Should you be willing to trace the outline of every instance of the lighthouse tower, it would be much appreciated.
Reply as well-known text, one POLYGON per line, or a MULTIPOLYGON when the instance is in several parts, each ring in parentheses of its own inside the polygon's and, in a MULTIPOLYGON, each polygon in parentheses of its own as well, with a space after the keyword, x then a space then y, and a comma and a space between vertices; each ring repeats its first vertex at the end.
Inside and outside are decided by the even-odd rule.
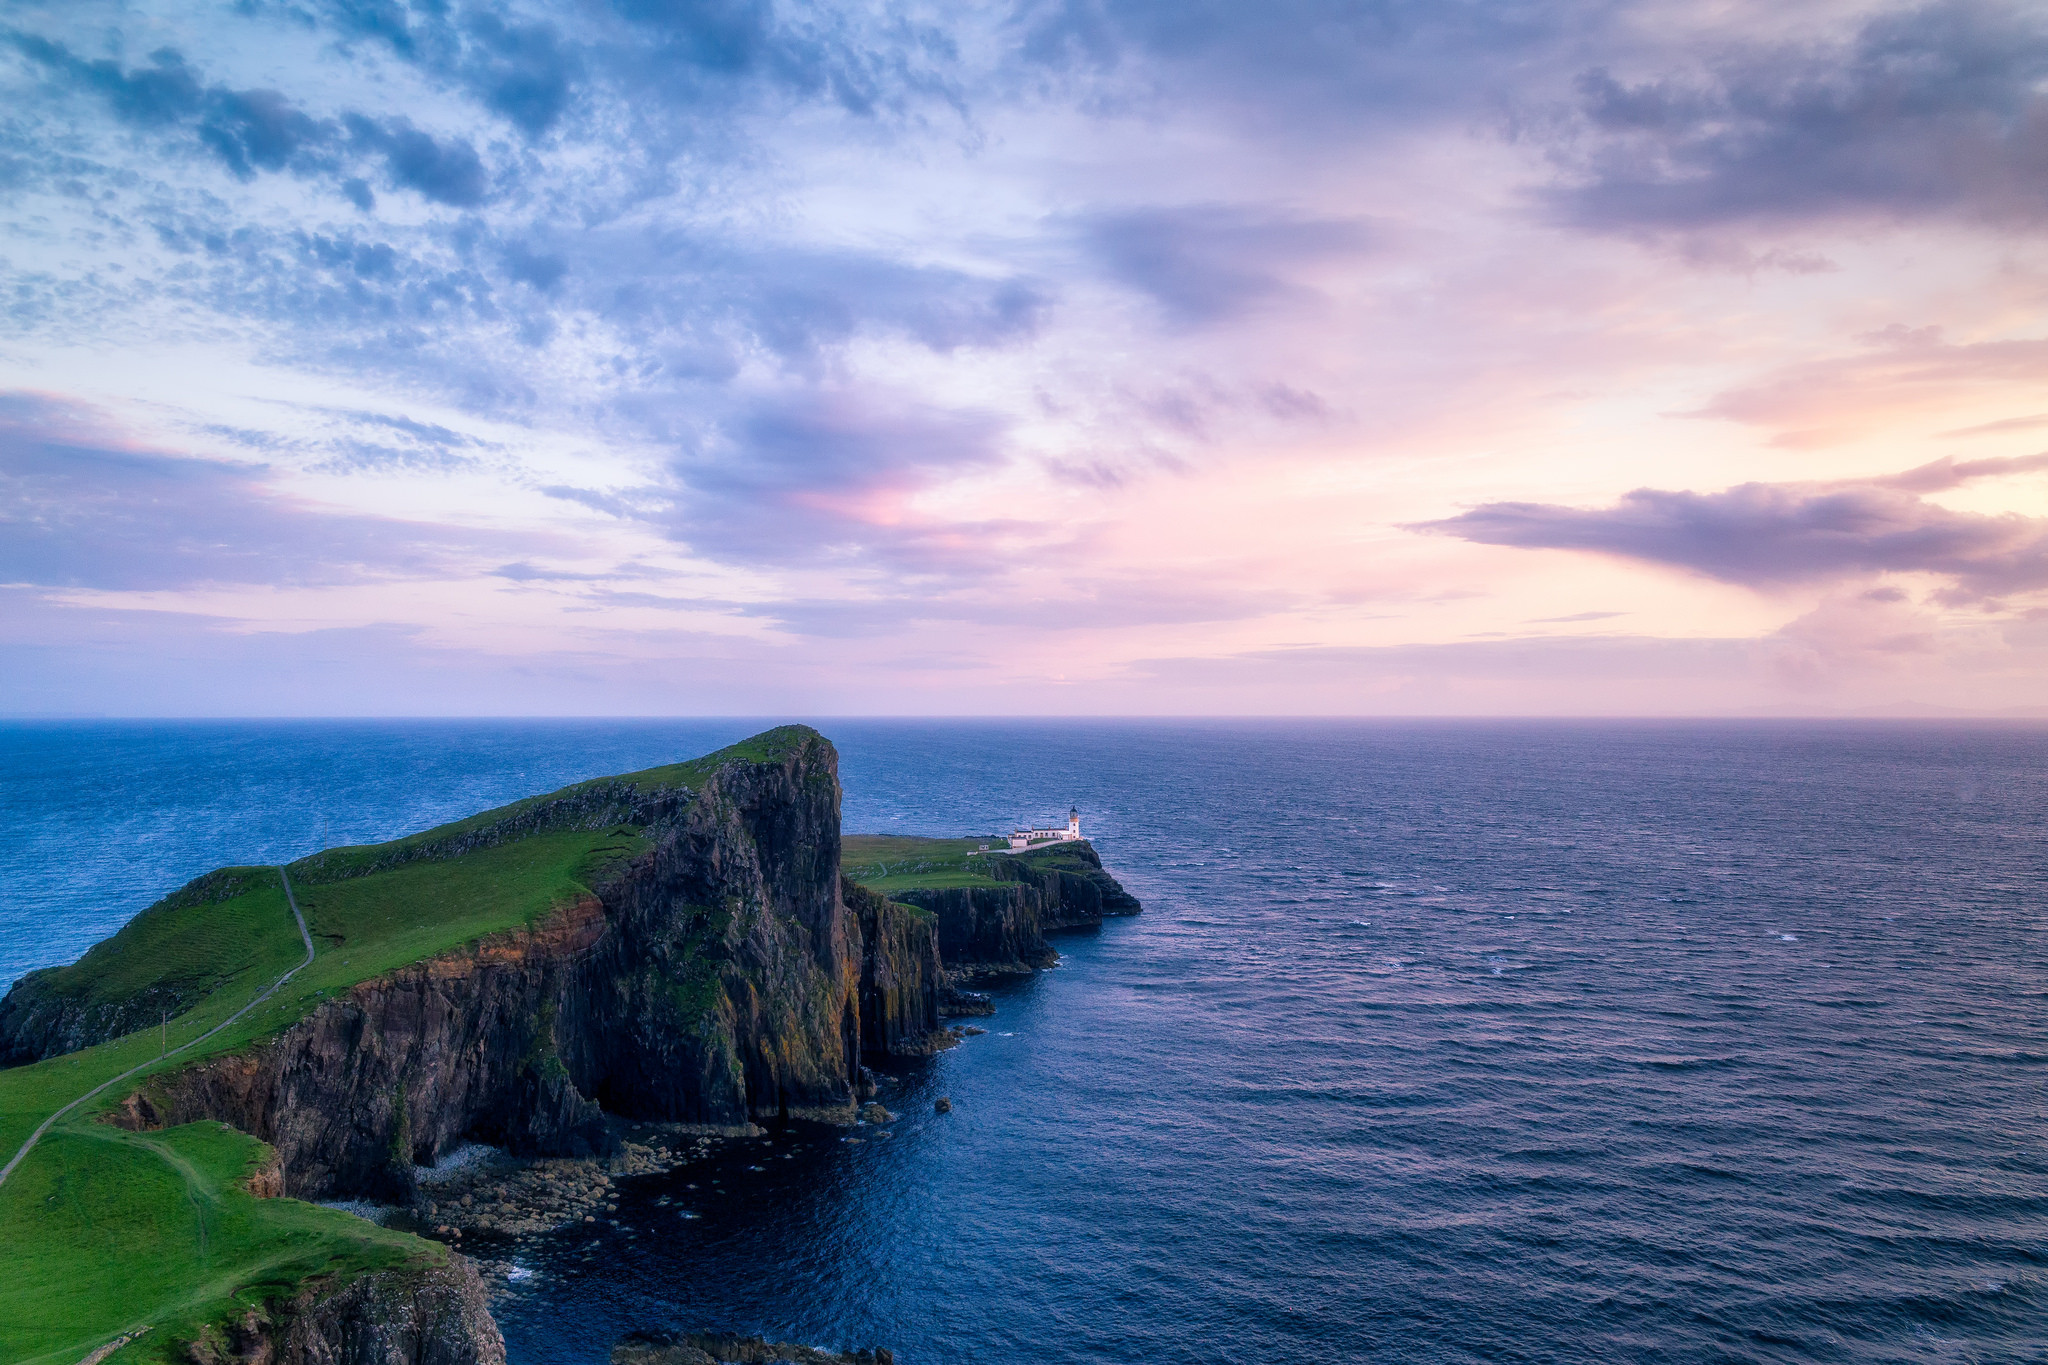
POLYGON ((1070 807, 1067 831, 1067 838, 1071 840, 1078 840, 1082 838, 1080 824, 1080 819, 1077 807, 1070 807))

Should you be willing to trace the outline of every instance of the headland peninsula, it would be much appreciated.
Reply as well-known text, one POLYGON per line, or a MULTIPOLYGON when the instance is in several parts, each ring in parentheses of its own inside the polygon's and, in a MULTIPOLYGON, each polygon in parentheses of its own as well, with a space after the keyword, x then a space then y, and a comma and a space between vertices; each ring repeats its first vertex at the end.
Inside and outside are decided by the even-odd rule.
MULTIPOLYGON (((0 1004, 0 1252, 0 1359, 25 1365, 131 1362, 492 1365, 505 1357, 477 1260, 511 1239, 606 1216, 619 1180, 684 1164, 775 1125, 887 1120, 868 1063, 932 1053, 977 1030, 944 1022, 994 1008, 972 980, 1051 965, 1048 935, 1140 909, 1080 838, 1010 851, 984 840, 841 836, 837 752, 814 729, 785 725, 696 760, 580 783, 383 844, 325 850, 283 867, 224 867, 163 898, 71 965, 28 974, 0 1004), (465 1185, 435 1175, 452 1152, 491 1148, 490 1180, 465 1185), (380 1225, 335 1206, 352 1200, 396 1211, 380 1225)), ((728 1339, 706 1336, 662 1348, 688 1354, 728 1339)))

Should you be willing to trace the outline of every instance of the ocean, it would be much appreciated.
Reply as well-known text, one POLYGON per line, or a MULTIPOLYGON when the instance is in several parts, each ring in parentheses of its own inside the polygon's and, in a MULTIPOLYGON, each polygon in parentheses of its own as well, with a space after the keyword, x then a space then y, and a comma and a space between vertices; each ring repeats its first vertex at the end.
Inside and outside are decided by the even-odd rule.
MULTIPOLYGON (((848 832, 972 833, 1079 809, 1106 864, 1146 905, 1141 916, 1059 939, 1060 967, 998 988, 989 1032, 933 1059, 891 1067, 894 1138, 849 1144, 833 1129, 799 1129, 702 1167, 626 1182, 619 1231, 563 1233, 524 1252, 515 1290, 497 1309, 514 1365, 596 1365, 627 1330, 721 1328, 833 1346, 889 1345, 904 1362, 2048 1361, 2048 727, 1949 723, 824 721, 841 752, 848 832)), ((117 723, 0 725, 0 981, 75 955, 155 898, 215 864, 282 861, 326 844, 384 838, 579 778, 690 756, 762 728, 762 722, 117 723)))

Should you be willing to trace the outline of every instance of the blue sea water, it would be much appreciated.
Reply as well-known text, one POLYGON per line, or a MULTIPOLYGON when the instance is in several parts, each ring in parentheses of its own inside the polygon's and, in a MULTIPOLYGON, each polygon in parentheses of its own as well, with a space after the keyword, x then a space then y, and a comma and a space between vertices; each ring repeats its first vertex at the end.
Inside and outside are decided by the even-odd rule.
MULTIPOLYGON (((1768 723, 835 723, 850 831, 980 832, 1078 805, 1107 864, 1146 904, 1144 915, 1060 940, 1062 967, 1001 988, 988 1035, 895 1072, 893 1138, 853 1143, 811 1128, 740 1148, 717 1165, 626 1182, 621 1231, 565 1234, 526 1253, 526 1274, 498 1310, 515 1365, 597 1365, 620 1333, 643 1327, 723 1327, 830 1345, 889 1344, 905 1362, 2048 1361, 2048 729, 2020 726, 1768 723)), ((0 979, 71 956, 190 874, 393 834, 578 778, 694 754, 759 727, 724 721, 0 726, 0 979)))

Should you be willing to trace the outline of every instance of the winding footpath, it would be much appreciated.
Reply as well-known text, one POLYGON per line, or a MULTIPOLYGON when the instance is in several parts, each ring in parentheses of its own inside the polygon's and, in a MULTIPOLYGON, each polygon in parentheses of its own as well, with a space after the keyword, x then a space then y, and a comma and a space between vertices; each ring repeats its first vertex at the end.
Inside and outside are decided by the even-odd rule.
POLYGON ((285 869, 280 865, 279 871, 290 908, 305 946, 305 959, 284 973, 266 989, 229 1017, 200 1036, 162 1054, 156 1061, 146 1062, 107 1080, 73 1100, 52 1114, 38 1126, 4 1167, 0 1167, 0 1185, 4 1183, 53 1125, 74 1109, 112 1087, 203 1043, 223 1031, 270 998, 298 972, 311 964, 314 957, 314 948, 306 922, 298 906, 285 869))

